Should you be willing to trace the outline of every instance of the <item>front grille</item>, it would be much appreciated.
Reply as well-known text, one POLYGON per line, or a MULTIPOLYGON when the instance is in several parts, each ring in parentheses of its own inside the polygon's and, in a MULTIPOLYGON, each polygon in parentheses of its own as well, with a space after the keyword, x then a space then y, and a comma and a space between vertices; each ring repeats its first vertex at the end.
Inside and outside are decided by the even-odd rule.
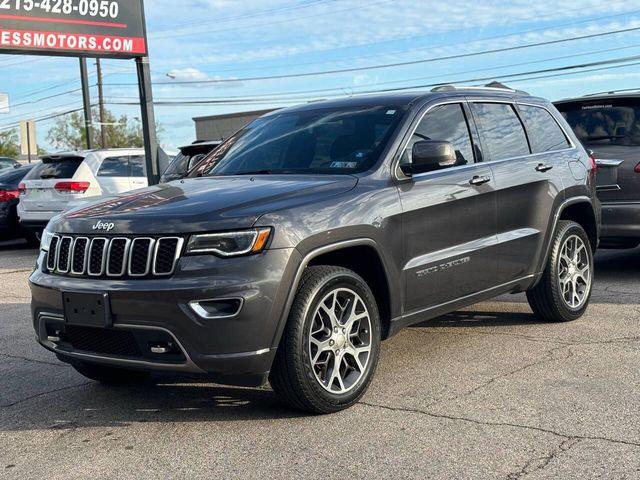
POLYGON ((71 344, 74 350, 109 355, 129 357, 142 357, 143 354, 133 334, 127 331, 77 326, 72 326, 68 325, 65 330, 65 341, 71 344))
POLYGON ((109 238, 103 237, 82 237, 54 235, 50 245, 46 264, 49 271, 54 274, 62 275, 117 278, 159 276, 169 276, 173 274, 180 256, 184 240, 179 237, 168 237, 154 238, 142 237, 138 238, 116 237, 109 238))

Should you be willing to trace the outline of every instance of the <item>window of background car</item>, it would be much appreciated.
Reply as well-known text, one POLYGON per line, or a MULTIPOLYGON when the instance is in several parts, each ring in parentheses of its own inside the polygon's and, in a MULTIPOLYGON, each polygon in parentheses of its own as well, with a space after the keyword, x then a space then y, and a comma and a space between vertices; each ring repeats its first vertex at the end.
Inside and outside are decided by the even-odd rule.
POLYGON ((128 156, 119 156, 117 157, 113 157, 105 158, 100 167, 97 174, 98 177, 129 177, 128 164, 128 156))
POLYGON ((404 114, 404 109, 391 106, 373 106, 336 109, 319 109, 269 115, 256 120, 225 142, 202 162, 200 166, 189 175, 227 175, 257 173, 305 173, 326 174, 355 173, 367 171, 375 164, 404 114))
POLYGON ((583 144, 596 146, 603 145, 640 146, 640 103, 630 100, 622 104, 619 99, 614 102, 602 101, 597 103, 583 104, 561 105, 557 107, 583 144))
POLYGON ((44 159, 42 163, 37 165, 29 172, 25 178, 25 180, 40 180, 55 179, 69 179, 73 177, 83 160, 82 158, 68 158, 63 159, 49 160, 44 159))
POLYGON ((570 146, 568 139, 554 118, 546 109, 539 107, 527 105, 519 105, 523 121, 528 131, 533 153, 540 153, 564 149, 570 146))
POLYGON ((146 172, 145 155, 133 155, 129 157, 130 173, 130 177, 146 177, 146 172))
POLYGON ((423 140, 447 141, 453 145, 457 158, 456 164, 451 166, 457 166, 469 164, 474 162, 472 143, 468 123, 461 104, 448 104, 435 107, 427 113, 421 121, 408 144, 401 161, 402 165, 410 163, 411 154, 414 143, 423 140))
POLYGON ((531 154, 526 135, 523 127, 512 105, 500 103, 473 103, 474 111, 479 121, 479 128, 484 140, 485 147, 488 151, 489 158, 494 161, 509 158, 527 155, 531 154))

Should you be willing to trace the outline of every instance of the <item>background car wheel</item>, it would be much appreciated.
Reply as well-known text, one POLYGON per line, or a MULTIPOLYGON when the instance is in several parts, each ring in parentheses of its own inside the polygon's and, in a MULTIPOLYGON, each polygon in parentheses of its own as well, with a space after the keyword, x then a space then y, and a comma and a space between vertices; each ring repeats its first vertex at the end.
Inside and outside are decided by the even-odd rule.
POLYGON ((536 315, 541 318, 550 321, 570 321, 575 320, 582 316, 588 306, 591 294, 594 273, 592 249, 587 235, 580 225, 572 221, 560 221, 552 242, 552 249, 542 278, 537 286, 527 292, 527 297, 530 305, 536 315))
POLYGON ((370 289, 364 280, 354 272, 341 267, 327 266, 308 267, 301 280, 274 362, 270 377, 270 382, 275 392, 295 408, 314 413, 331 413, 347 408, 357 402, 367 390, 377 366, 380 346, 380 321, 376 302, 370 289))
POLYGON ((75 370, 82 375, 90 379, 106 384, 127 384, 142 380, 148 376, 148 372, 129 370, 93 364, 83 363, 72 365, 75 370))

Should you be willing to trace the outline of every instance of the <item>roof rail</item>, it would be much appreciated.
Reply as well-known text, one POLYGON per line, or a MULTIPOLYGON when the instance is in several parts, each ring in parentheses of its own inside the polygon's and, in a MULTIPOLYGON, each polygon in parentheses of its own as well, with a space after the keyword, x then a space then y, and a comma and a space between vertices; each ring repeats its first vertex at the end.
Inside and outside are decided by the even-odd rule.
POLYGON ((619 93, 630 92, 640 92, 640 88, 627 88, 629 89, 624 89, 612 90, 594 93, 586 94, 583 96, 586 97, 604 95, 611 95, 619 93))
POLYGON ((490 86, 467 86, 457 87, 453 85, 442 85, 434 87, 431 91, 432 93, 452 91, 463 90, 488 91, 501 92, 506 92, 513 93, 521 95, 529 95, 529 93, 524 91, 520 90, 513 89, 505 86, 494 86, 490 84, 490 86))

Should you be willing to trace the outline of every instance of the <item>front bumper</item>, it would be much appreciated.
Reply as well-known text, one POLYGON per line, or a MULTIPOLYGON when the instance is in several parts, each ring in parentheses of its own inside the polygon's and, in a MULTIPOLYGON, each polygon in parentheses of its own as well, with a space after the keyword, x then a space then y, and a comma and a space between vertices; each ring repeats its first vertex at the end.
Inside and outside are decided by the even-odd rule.
POLYGON ((640 202, 628 202, 624 203, 602 203, 602 224, 601 239, 603 244, 630 241, 640 241, 640 202))
POLYGON ((247 385, 258 385, 266 381, 277 346, 279 327, 285 316, 285 306, 290 287, 301 259, 294 249, 268 250, 260 255, 224 260, 213 256, 182 257, 173 277, 162 279, 99 279, 67 277, 44 273, 40 267, 44 261, 44 253, 38 259, 38 267, 30 277, 33 322, 38 341, 62 360, 70 363, 83 361, 127 368, 173 372, 206 373, 219 383, 247 385), (93 293, 108 293, 112 324, 95 331, 95 338, 105 336, 112 343, 123 335, 138 344, 141 354, 130 354, 128 350, 112 349, 87 352, 95 342, 83 343, 82 347, 62 341, 52 341, 65 336, 67 327, 63 314, 62 292, 93 293), (191 301, 241 297, 242 309, 233 317, 203 319, 188 306, 191 301), (150 353, 145 349, 155 339, 171 342, 177 348, 167 357, 150 353))

